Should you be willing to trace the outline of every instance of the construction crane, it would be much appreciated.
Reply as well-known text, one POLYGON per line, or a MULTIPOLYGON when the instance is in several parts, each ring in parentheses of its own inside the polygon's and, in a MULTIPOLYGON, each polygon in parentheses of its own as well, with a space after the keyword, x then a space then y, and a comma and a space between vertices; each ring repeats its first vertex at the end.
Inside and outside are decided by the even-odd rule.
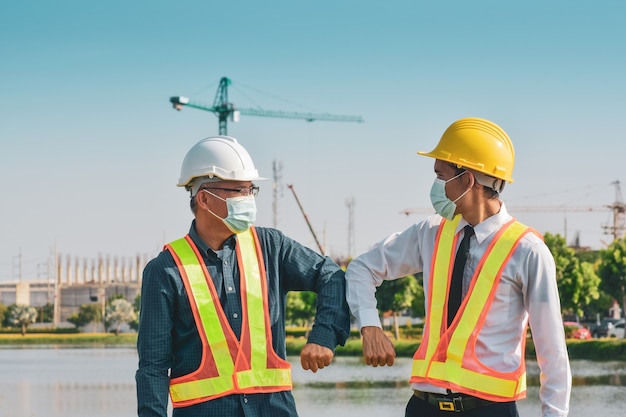
POLYGON ((612 225, 604 225, 605 234, 612 235, 615 241, 624 236, 624 232, 626 231, 626 205, 623 200, 619 179, 610 184, 615 186, 615 202, 607 207, 612 210, 613 216, 613 220, 612 225))
MULTIPOLYGON (((620 181, 616 180, 610 184, 615 187, 615 202, 609 205, 595 206, 567 206, 563 205, 557 206, 518 206, 506 207, 510 213, 523 212, 560 212, 564 213, 581 212, 595 212, 611 210, 613 215, 612 224, 602 226, 604 230, 605 234, 613 236, 613 240, 621 239, 624 235, 626 231, 626 204, 623 199, 620 186, 620 181)), ((428 214, 434 214, 434 208, 408 208, 398 212, 407 216, 413 214, 421 213, 428 214)))
POLYGON ((228 87, 231 83, 230 79, 222 76, 212 106, 210 106, 192 101, 188 97, 178 96, 169 97, 174 109, 181 111, 184 106, 212 112, 217 115, 219 122, 219 135, 227 135, 227 124, 229 119, 233 122, 238 122, 241 115, 295 119, 307 120, 308 122, 317 121, 356 122, 361 123, 365 120, 360 116, 336 115, 325 113, 318 114, 312 113, 289 112, 272 110, 265 110, 258 108, 236 108, 228 99, 228 87))
POLYGON ((293 184, 288 184, 287 187, 291 190, 298 205, 304 218, 313 237, 316 243, 321 254, 324 255, 324 250, 313 228, 303 207, 295 191, 293 184))

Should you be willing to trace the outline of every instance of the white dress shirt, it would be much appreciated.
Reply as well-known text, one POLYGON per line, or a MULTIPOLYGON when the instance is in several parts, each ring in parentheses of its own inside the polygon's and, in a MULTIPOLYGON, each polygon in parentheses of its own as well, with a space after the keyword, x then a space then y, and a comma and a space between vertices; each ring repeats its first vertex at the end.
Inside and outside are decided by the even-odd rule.
MULTIPOLYGON (((548 248, 538 236, 529 232, 523 237, 504 267, 493 302, 477 340, 476 353, 480 361, 498 371, 509 372, 518 368, 524 354, 520 340, 528 322, 531 329, 541 376, 540 396, 543 416, 567 416, 571 387, 571 374, 561 315, 554 260, 548 248)), ((385 280, 392 280, 423 271, 424 279, 424 293, 428 295, 428 287, 436 235, 443 217, 434 215, 377 243, 369 250, 352 261, 348 266, 346 273, 348 304, 360 328, 366 326, 382 327, 376 305, 375 290, 385 280)), ((470 239, 470 250, 463 276, 463 297, 467 292, 474 270, 498 230, 512 218, 502 203, 499 213, 474 226, 475 236, 470 239)), ((426 383, 413 383, 412 389, 429 392, 445 393, 445 389, 426 383)), ((462 218, 457 227, 457 233, 461 233, 467 222, 462 218)))

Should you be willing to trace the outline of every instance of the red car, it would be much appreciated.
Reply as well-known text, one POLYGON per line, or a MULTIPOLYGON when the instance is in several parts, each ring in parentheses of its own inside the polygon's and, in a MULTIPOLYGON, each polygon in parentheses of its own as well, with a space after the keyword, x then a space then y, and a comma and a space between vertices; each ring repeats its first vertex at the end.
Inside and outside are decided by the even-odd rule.
POLYGON ((589 330, 581 324, 577 322, 572 322, 568 321, 563 323, 566 330, 566 336, 570 338, 585 340, 591 339, 592 336, 589 330))

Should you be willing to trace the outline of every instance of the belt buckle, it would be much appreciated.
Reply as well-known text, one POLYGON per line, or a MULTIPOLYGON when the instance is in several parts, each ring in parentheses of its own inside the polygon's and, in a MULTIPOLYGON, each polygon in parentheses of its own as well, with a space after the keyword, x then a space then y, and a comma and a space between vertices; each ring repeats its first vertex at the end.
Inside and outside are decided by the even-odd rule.
POLYGON ((437 399, 438 405, 440 410, 442 411, 455 412, 459 412, 464 410, 462 402, 462 397, 456 397, 454 398, 443 398, 437 399))

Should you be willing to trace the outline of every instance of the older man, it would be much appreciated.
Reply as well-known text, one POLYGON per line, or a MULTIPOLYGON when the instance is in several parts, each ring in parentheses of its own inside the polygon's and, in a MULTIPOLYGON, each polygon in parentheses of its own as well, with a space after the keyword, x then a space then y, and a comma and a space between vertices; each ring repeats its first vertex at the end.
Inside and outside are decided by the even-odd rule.
POLYGON ((285 299, 288 291, 313 291, 317 293, 317 311, 313 328, 300 356, 302 368, 315 372, 330 364, 336 346, 344 343, 349 333, 349 314, 345 298, 344 272, 332 261, 303 246, 275 229, 254 227, 256 212, 255 197, 260 189, 252 181, 261 180, 249 154, 233 137, 210 137, 199 142, 190 149, 183 162, 178 186, 185 187, 190 193, 192 210, 195 218, 187 235, 166 245, 163 251, 145 267, 143 278, 138 344, 139 366, 136 375, 139 417, 166 416, 169 394, 175 417, 297 416, 291 385, 290 365, 286 360, 285 331, 285 299))

